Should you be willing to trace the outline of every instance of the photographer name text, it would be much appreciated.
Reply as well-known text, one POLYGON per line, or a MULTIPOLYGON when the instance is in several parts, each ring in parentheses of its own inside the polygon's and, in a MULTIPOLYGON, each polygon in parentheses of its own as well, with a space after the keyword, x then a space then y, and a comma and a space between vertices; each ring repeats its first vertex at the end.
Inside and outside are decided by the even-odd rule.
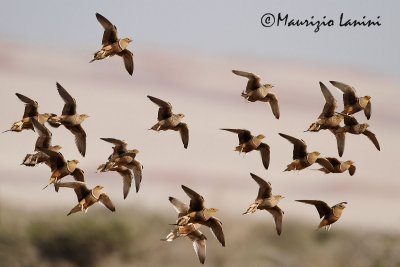
POLYGON ((342 13, 338 16, 336 20, 325 16, 319 18, 315 16, 311 16, 308 18, 298 19, 300 18, 292 18, 287 14, 281 13, 279 12, 278 14, 266 13, 262 15, 261 20, 261 25, 264 27, 270 27, 274 26, 279 27, 308 27, 312 28, 315 33, 319 32, 321 28, 326 27, 333 27, 337 25, 340 27, 350 27, 354 28, 359 27, 367 28, 372 27, 380 27, 382 24, 380 20, 380 16, 376 16, 375 18, 368 18, 367 16, 363 16, 359 18, 353 18, 347 17, 342 13))

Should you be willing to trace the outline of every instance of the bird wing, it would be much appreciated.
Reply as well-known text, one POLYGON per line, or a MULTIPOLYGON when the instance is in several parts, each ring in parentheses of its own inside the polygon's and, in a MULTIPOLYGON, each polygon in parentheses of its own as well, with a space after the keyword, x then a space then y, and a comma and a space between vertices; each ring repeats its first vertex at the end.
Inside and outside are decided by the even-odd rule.
POLYGON ((189 130, 187 125, 188 124, 180 122, 182 123, 179 123, 177 127, 178 127, 180 133, 181 139, 184 145, 184 148, 187 149, 189 141, 189 130))
POLYGON ((52 135, 48 128, 44 126, 44 125, 38 122, 36 118, 32 117, 31 120, 34 127, 34 128, 38 134, 39 135, 35 144, 35 151, 38 151, 43 148, 49 148, 51 144, 51 139, 52 135))
POLYGON ((101 140, 114 144, 116 146, 126 147, 127 143, 121 140, 114 138, 100 138, 101 140))
POLYGON ((81 125, 76 125, 72 126, 66 125, 64 126, 73 133, 75 137, 75 142, 77 146, 78 150, 82 156, 85 156, 86 150, 86 134, 84 130, 81 125))
POLYGON ((177 199, 173 197, 169 197, 169 200, 174 207, 175 209, 178 213, 178 218, 185 215, 189 213, 189 206, 177 199))
POLYGON ((107 194, 103 193, 101 195, 100 193, 99 199, 98 199, 101 204, 102 204, 111 211, 114 212, 116 211, 114 210, 116 210, 114 205, 111 200, 108 196, 107 194))
POLYGON ((193 190, 183 185, 181 187, 190 198, 191 199, 190 204, 190 211, 200 211, 204 209, 204 198, 196 192, 193 190))
POLYGON ((35 101, 21 94, 17 93, 16 94, 16 95, 21 101, 25 103, 25 106, 23 118, 32 117, 34 117, 38 115, 38 103, 35 101))
POLYGON ((259 150, 261 155, 263 166, 264 164, 265 169, 268 169, 270 161, 270 149, 269 145, 265 144, 266 143, 261 143, 257 148, 257 150, 259 150))
POLYGON ((328 206, 328 204, 322 201, 318 200, 296 200, 296 201, 308 204, 314 205, 316 208, 319 214, 320 218, 324 217, 324 216, 328 215, 332 212, 332 208, 328 206))
POLYGON ((84 172, 83 170, 79 168, 75 168, 74 172, 71 173, 71 174, 74 178, 76 181, 85 182, 84 179, 84 172))
POLYGON ((158 116, 158 120, 160 121, 168 118, 172 116, 172 105, 168 102, 166 102, 162 100, 148 95, 147 97, 154 103, 159 106, 158 116))
POLYGON ((345 125, 347 126, 351 126, 359 124, 355 117, 353 116, 342 113, 339 114, 343 115, 345 125))
POLYGON ((258 192, 257 199, 263 199, 271 197, 271 190, 272 192, 271 184, 260 177, 252 173, 250 173, 251 177, 256 181, 259 186, 259 190, 258 192))
POLYGON ((61 96, 65 103, 62 111, 62 115, 75 115, 76 113, 76 102, 74 98, 57 82, 56 85, 60 96, 61 96))
POLYGON ((221 221, 214 217, 211 217, 211 218, 203 223, 202 224, 210 228, 212 233, 221 244, 224 248, 225 246, 225 240, 221 221))
POLYGON ((118 41, 118 37, 117 30, 116 26, 111 23, 110 21, 100 14, 98 13, 96 13, 96 17, 99 22, 103 27, 104 28, 104 32, 102 42, 103 46, 106 46, 114 43, 118 41))
POLYGON ((249 72, 242 71, 236 70, 232 70, 233 73, 240 76, 248 78, 248 82, 246 88, 246 92, 247 92, 258 89, 258 88, 262 86, 259 76, 253 73, 249 72))
POLYGON ((372 141, 376 148, 380 151, 380 146, 375 134, 368 130, 366 130, 362 133, 366 136, 372 141))
POLYGON ((343 154, 344 153, 345 145, 345 137, 346 132, 341 132, 339 133, 332 129, 330 131, 334 134, 337 142, 338 153, 341 158, 343 154))
POLYGON ((135 160, 133 163, 134 165, 133 169, 132 169, 135 181, 136 192, 138 192, 139 191, 142 179, 142 164, 138 161, 135 160))
POLYGON ((355 165, 351 165, 349 169, 349 173, 352 177, 355 173, 356 171, 356 166, 355 165))
POLYGON ((60 152, 56 152, 48 149, 41 149, 42 152, 49 156, 49 158, 48 162, 51 170, 53 171, 57 169, 61 169, 62 168, 67 164, 64 157, 60 152))
POLYGON ((130 190, 132 182, 133 176, 132 172, 131 170, 124 167, 118 167, 116 168, 110 169, 116 171, 122 176, 123 180, 123 191, 124 199, 126 198, 130 190))
POLYGON ((282 133, 279 133, 279 135, 286 139, 294 145, 293 154, 293 159, 299 159, 307 156, 307 146, 304 141, 282 133))
POLYGON ((316 162, 331 172, 334 172, 335 171, 333 166, 332 165, 330 161, 325 158, 321 157, 320 157, 318 158, 317 158, 316 162))
POLYGON ((340 162, 337 158, 329 157, 324 158, 326 159, 330 162, 333 167, 336 166, 337 166, 341 164, 341 160, 340 162))
POLYGON ((283 211, 277 206, 272 207, 274 208, 268 209, 266 210, 271 213, 274 219, 277 233, 279 234, 277 235, 281 235, 282 229, 283 211))
POLYGON ((58 188, 61 187, 73 188, 77 196, 79 202, 80 201, 84 198, 84 197, 90 193, 90 190, 87 188, 85 183, 83 182, 75 181, 77 182, 61 182, 55 183, 56 190, 58 191, 58 188))
POLYGON ((280 115, 279 104, 278 105, 278 100, 275 94, 270 92, 270 94, 269 92, 265 98, 269 103, 271 107, 272 112, 276 118, 277 119, 279 119, 280 115))
POLYGON ((203 234, 198 230, 197 230, 188 234, 187 237, 193 242, 193 246, 196 254, 201 264, 204 264, 206 256, 206 238, 204 234, 203 234))
POLYGON ((318 119, 332 117, 335 113, 335 111, 337 107, 337 102, 335 98, 334 98, 332 94, 326 86, 321 82, 319 82, 320 86, 322 92, 326 102, 323 108, 323 110, 318 119))
POLYGON ((356 93, 354 87, 348 85, 340 82, 334 81, 330 81, 331 84, 342 91, 344 93, 343 96, 343 101, 345 106, 349 105, 353 105, 357 102, 358 98, 357 99, 356 93))
POLYGON ((239 142, 239 144, 242 144, 247 142, 251 140, 252 140, 253 136, 252 137, 251 132, 245 129, 233 129, 224 128, 220 129, 223 130, 238 134, 239 142))
POLYGON ((134 67, 133 54, 130 50, 126 49, 125 49, 118 53, 117 54, 123 58, 125 68, 130 75, 134 74, 133 73, 134 67))
POLYGON ((370 119, 372 110, 371 104, 370 100, 367 105, 364 109, 364 113, 368 120, 370 119))

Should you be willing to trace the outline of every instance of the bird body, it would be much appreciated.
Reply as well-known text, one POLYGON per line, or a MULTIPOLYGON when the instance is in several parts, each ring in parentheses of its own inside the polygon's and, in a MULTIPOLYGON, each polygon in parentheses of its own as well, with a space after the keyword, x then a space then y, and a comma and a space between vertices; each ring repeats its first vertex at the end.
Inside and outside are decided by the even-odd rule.
POLYGON ((181 122, 185 115, 181 113, 177 114, 172 113, 172 105, 168 102, 148 95, 147 97, 154 103, 159 106, 158 116, 157 118, 158 122, 150 128, 150 130, 159 131, 164 131, 169 130, 180 131, 181 139, 185 149, 188 147, 189 139, 189 131, 188 127, 186 123, 181 122))
POLYGON ((251 177, 256 181, 259 186, 259 191, 254 203, 252 203, 243 215, 253 213, 258 209, 261 210, 266 210, 271 213, 274 218, 277 233, 280 235, 282 231, 282 224, 283 216, 284 212, 277 206, 278 204, 284 197, 280 195, 272 195, 272 191, 271 184, 260 177, 250 172, 251 177))
POLYGON ((131 38, 121 38, 123 39, 118 38, 117 28, 110 21, 100 14, 96 12, 96 17, 100 24, 103 26, 104 30, 102 41, 102 48, 98 51, 94 53, 94 58, 90 62, 96 61, 97 60, 101 60, 116 55, 121 56, 124 62, 125 68, 130 75, 132 75, 134 70, 133 53, 127 49, 128 45, 133 41, 131 38))
POLYGON ((306 168, 310 166, 315 163, 317 163, 321 165, 329 170, 333 172, 333 167, 329 161, 326 158, 320 157, 320 152, 315 151, 310 153, 307 152, 307 146, 304 141, 282 133, 279 133, 279 135, 286 139, 294 145, 293 154, 293 160, 287 167, 284 171, 301 170, 306 168))
POLYGON ((341 114, 344 118, 344 120, 345 126, 339 128, 334 130, 332 128, 331 131, 335 136, 337 141, 338 153, 340 157, 343 155, 345 146, 345 137, 346 133, 348 133, 358 135, 362 134, 368 137, 369 140, 373 143, 376 148, 380 151, 380 146, 376 136, 374 133, 368 130, 369 124, 365 123, 359 124, 358 122, 353 116, 342 113, 341 114))
POLYGON ((351 115, 360 111, 363 110, 365 115, 368 119, 370 119, 371 113, 371 100, 370 102, 371 97, 369 96, 357 97, 355 88, 351 86, 341 82, 334 81, 330 81, 331 84, 343 92, 344 111, 343 109, 342 113, 349 115, 351 115))
POLYGON ((296 201, 308 204, 313 205, 316 207, 320 217, 322 220, 318 226, 317 229, 318 230, 323 227, 328 231, 330 230, 331 224, 332 224, 339 220, 345 207, 346 202, 341 202, 337 204, 332 207, 329 207, 325 202, 318 200, 296 200, 296 201))
POLYGON ((326 159, 331 163, 334 169, 334 171, 332 172, 329 170, 323 167, 323 168, 318 169, 326 174, 330 173, 342 173, 348 171, 351 176, 353 176, 356 170, 356 166, 355 166, 353 161, 351 160, 343 161, 339 161, 339 160, 335 158, 327 157, 326 159))
POLYGON ((270 161, 270 149, 269 145, 261 141, 266 137, 262 133, 254 137, 249 130, 243 129, 236 129, 222 128, 221 130, 229 131, 238 135, 239 141, 239 146, 236 146, 234 150, 239 152, 239 154, 246 153, 256 150, 260 151, 262 162, 265 169, 268 169, 270 161))
POLYGON ((325 100, 325 104, 321 113, 318 118, 316 122, 311 124, 311 125, 307 131, 313 132, 317 132, 324 129, 335 129, 339 127, 341 122, 342 122, 343 118, 340 114, 336 113, 335 111, 337 107, 337 102, 327 87, 321 82, 319 82, 321 91, 323 94, 325 100))
POLYGON ((59 183, 55 184, 57 192, 60 187, 65 187, 74 189, 78 199, 78 204, 73 208, 71 210, 67 215, 67 216, 74 213, 81 211, 85 211, 85 214, 89 207, 98 202, 100 202, 107 208, 113 212, 115 211, 115 207, 108 196, 108 195, 102 192, 103 186, 98 185, 91 190, 87 188, 85 182, 69 182, 65 183, 59 183))
POLYGON ((243 91, 241 95, 247 100, 251 102, 261 101, 262 102, 266 102, 270 104, 272 111, 277 120, 280 116, 280 114, 277 96, 272 92, 273 85, 269 84, 262 84, 260 76, 250 72, 241 71, 237 70, 232 70, 233 73, 240 76, 248 78, 248 83, 247 83, 245 91, 243 91))
POLYGON ((73 134, 75 138, 75 142, 79 152, 84 157, 86 153, 86 133, 81 125, 85 119, 89 117, 88 115, 84 114, 77 114, 76 107, 77 109, 76 101, 57 81, 56 85, 59 93, 64 102, 64 105, 61 116, 54 116, 51 118, 51 122, 61 124, 73 134))

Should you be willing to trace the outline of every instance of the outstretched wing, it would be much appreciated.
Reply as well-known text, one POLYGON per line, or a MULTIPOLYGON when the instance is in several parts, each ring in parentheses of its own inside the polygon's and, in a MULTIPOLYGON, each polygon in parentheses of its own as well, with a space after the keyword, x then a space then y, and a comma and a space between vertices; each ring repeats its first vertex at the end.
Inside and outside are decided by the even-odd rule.
POLYGON ((116 210, 114 205, 109 197, 104 193, 100 194, 100 195, 98 200, 106 207, 110 210, 110 211, 115 212, 115 210, 116 210))
POLYGON ((246 88, 246 92, 252 91, 257 89, 262 86, 259 76, 253 73, 249 72, 242 71, 236 70, 232 70, 233 73, 240 76, 248 78, 248 82, 246 88))
POLYGON ((379 143, 375 134, 368 130, 366 130, 362 133, 366 136, 372 141, 376 148, 380 151, 380 147, 379 143))
POLYGON ((296 201, 308 204, 314 205, 316 208, 319 214, 320 218, 325 217, 323 216, 329 215, 332 211, 331 207, 328 206, 328 204, 322 201, 318 200, 296 200, 296 201))
POLYGON ((204 209, 204 198, 196 192, 193 190, 183 185, 181 187, 190 198, 191 199, 190 204, 190 211, 200 211, 204 209))
POLYGON ((177 199, 173 197, 169 197, 170 204, 171 203, 174 207, 175 209, 178 213, 178 218, 185 215, 189 213, 189 206, 177 199))
POLYGON ((307 146, 304 141, 282 133, 279 133, 279 135, 286 139, 294 145, 293 154, 293 159, 299 159, 303 158, 307 156, 307 146))
POLYGON ((245 129, 235 129, 224 128, 220 129, 223 130, 238 134, 239 142, 239 144, 242 144, 247 142, 251 140, 252 140, 253 136, 252 136, 250 131, 245 129))
POLYGON ((76 102, 74 98, 67 92, 65 88, 63 88, 57 81, 56 85, 60 96, 61 96, 65 103, 62 111, 62 115, 75 115, 76 113, 76 102))
POLYGON ((134 74, 133 73, 134 67, 133 54, 130 50, 126 49, 125 49, 120 52, 117 54, 123 58, 125 68, 130 75, 134 74))
POLYGON ((332 94, 326 86, 321 82, 319 82, 321 90, 326 101, 322 112, 318 118, 320 119, 323 118, 328 118, 333 116, 337 107, 337 102, 335 98, 334 98, 332 94))
POLYGON ((96 17, 99 22, 103 27, 104 28, 104 32, 102 42, 103 46, 109 45, 114 43, 118 41, 118 37, 117 30, 116 26, 114 25, 107 19, 105 17, 98 13, 96 13, 96 17))
POLYGON ((259 190, 258 192, 257 199, 263 199, 271 197, 271 190, 272 192, 271 184, 260 177, 252 173, 250 173, 251 177, 256 181, 259 186, 259 190))
POLYGON ((86 134, 84 130, 81 125, 77 125, 73 126, 65 125, 65 127, 73 133, 75 137, 75 142, 78 149, 78 150, 82 156, 85 156, 86 150, 86 134))
POLYGON ((266 143, 261 143, 257 148, 257 150, 259 150, 261 155, 263 166, 266 168, 264 169, 268 169, 270 161, 270 149, 269 145, 265 144, 266 143))
POLYGON ((21 101, 25 103, 25 108, 23 118, 32 117, 34 117, 38 115, 38 103, 35 101, 21 94, 17 93, 16 94, 16 95, 21 101))
POLYGON ((158 116, 158 120, 160 121, 168 118, 172 116, 172 105, 168 102, 162 100, 148 95, 147 97, 154 103, 159 106, 158 116))
POLYGON ((345 106, 350 105, 354 105, 357 101, 358 99, 356 95, 355 89, 353 87, 343 83, 335 81, 330 81, 331 84, 342 91, 343 93, 343 101, 345 106))
POLYGON ((274 208, 268 209, 266 210, 271 213, 274 219, 277 233, 279 234, 277 235, 281 235, 282 229, 283 211, 277 206, 272 207, 274 208))
POLYGON ((203 223, 205 226, 209 227, 214 235, 221 244, 224 248, 225 246, 225 240, 223 231, 222 227, 222 223, 216 218, 215 217, 211 217, 211 218, 203 223))

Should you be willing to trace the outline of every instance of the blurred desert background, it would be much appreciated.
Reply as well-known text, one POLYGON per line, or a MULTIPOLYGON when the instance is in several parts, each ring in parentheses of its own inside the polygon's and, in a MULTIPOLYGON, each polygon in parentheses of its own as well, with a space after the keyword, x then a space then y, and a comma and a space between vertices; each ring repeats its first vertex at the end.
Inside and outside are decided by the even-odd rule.
MULTIPOLYGON (((23 104, 15 95, 16 91, 39 102, 39 112, 61 113, 63 103, 54 85, 57 81, 76 99, 78 112, 91 115, 83 124, 87 134, 87 151, 85 159, 78 154, 72 134, 64 128, 53 129, 53 143, 63 146, 62 154, 68 159, 78 159, 89 188, 101 183, 116 206, 118 212, 112 213, 97 204, 86 213, 65 216, 76 203, 74 191, 65 189, 56 194, 52 187, 42 190, 51 175, 47 166, 31 168, 19 165, 26 154, 33 152, 37 134, 32 131, 2 134, 0 140, 0 266, 177 266, 200 265, 189 240, 182 238, 171 243, 158 241, 168 233, 177 216, 167 197, 173 196, 185 202, 189 199, 179 186, 183 184, 204 195, 206 206, 219 208, 218 217, 222 221, 227 245, 223 249, 207 228, 202 231, 208 237, 206 266, 400 266, 400 239, 399 180, 397 168, 399 161, 399 52, 398 19, 393 12, 400 4, 390 0, 384 7, 377 1, 331 2, 323 5, 316 1, 304 1, 301 8, 289 2, 255 1, 252 5, 238 1, 184 1, 86 1, 44 1, 4 1, 0 14, 0 94, 1 130, 6 130, 23 115, 23 104), (332 79, 355 86, 358 95, 372 95, 372 115, 369 121, 371 131, 377 135, 381 148, 380 153, 365 136, 347 135, 346 147, 342 160, 353 159, 358 169, 352 178, 348 173, 327 175, 310 169, 299 172, 282 172, 291 161, 293 146, 277 134, 282 132, 305 140, 310 151, 317 150, 323 155, 338 157, 335 137, 329 132, 303 133, 321 112, 324 101, 318 82, 325 83, 337 99, 340 110, 343 106, 341 93, 328 83, 332 79), (122 195, 122 178, 116 173, 95 173, 97 166, 105 161, 112 150, 100 137, 113 137, 121 139, 140 151, 137 158, 144 165, 142 186, 138 194, 132 190, 125 201, 122 195), (380 28, 324 28, 317 34, 310 28, 263 28, 259 22, 261 14, 284 12, 294 17, 335 16, 343 12, 351 17, 380 16, 383 24, 380 28), (119 37, 133 37, 129 48, 134 54, 135 69, 132 77, 126 73, 121 59, 116 57, 89 64, 94 52, 100 48, 103 30, 94 16, 98 11, 118 27, 119 37), (249 176, 250 171, 273 183, 273 193, 287 196, 279 205, 285 212, 282 237, 277 236, 271 215, 263 210, 247 216, 241 215, 257 195, 258 186, 249 176), (260 103, 246 103, 240 95, 247 81, 231 73, 232 68, 254 72, 273 85, 280 104, 281 118, 276 121, 267 105, 260 103), (190 132, 189 148, 185 151, 177 132, 156 133, 148 130, 156 121, 157 108, 145 95, 151 95, 171 102, 176 113, 184 113, 190 132), (238 141, 236 136, 219 128, 247 128, 254 134, 263 133, 272 150, 269 170, 264 170, 258 151, 241 157, 233 151, 238 141), (329 233, 313 231, 320 221, 314 207, 295 202, 294 199, 321 199, 332 205, 342 201, 349 202, 340 221, 333 225, 329 233)), ((360 123, 368 121, 361 112, 355 115, 360 123)))

